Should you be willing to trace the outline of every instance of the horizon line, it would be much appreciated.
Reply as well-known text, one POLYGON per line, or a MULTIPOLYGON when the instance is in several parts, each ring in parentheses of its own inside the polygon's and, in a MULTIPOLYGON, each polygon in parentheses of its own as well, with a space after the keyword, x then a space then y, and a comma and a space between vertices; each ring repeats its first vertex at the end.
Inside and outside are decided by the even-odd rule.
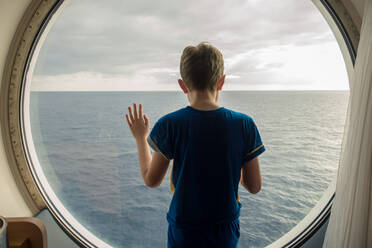
MULTIPOLYGON (((178 92, 183 93, 181 90, 30 90, 30 92, 178 92)), ((270 90, 260 89, 257 89, 253 90, 223 90, 220 92, 242 92, 242 91, 246 92, 250 91, 251 92, 286 92, 290 91, 297 92, 302 92, 309 91, 307 92, 315 91, 319 92, 320 91, 350 91, 350 89, 276 89, 270 90)))

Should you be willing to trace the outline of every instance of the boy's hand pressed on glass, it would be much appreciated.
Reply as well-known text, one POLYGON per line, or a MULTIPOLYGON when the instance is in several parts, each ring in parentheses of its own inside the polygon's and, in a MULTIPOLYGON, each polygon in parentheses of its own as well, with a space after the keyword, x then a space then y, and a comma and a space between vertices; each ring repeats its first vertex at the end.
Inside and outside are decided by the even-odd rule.
POLYGON ((146 139, 146 138, 149 133, 149 121, 148 117, 144 114, 143 115, 142 104, 139 104, 139 114, 137 111, 137 106, 134 102, 133 107, 133 113, 131 107, 128 107, 129 114, 130 115, 126 114, 126 118, 131 131, 135 139, 146 139))
POLYGON ((169 160, 160 153, 155 151, 152 156, 148 145, 146 139, 149 133, 149 128, 150 122, 147 116, 143 112, 142 106, 143 105, 139 104, 139 111, 137 111, 137 106, 134 102, 133 107, 133 113, 131 107, 128 107, 129 114, 126 114, 126 119, 131 132, 134 137, 136 141, 141 172, 145 185, 149 187, 156 187, 160 185, 167 171, 169 164, 169 160))

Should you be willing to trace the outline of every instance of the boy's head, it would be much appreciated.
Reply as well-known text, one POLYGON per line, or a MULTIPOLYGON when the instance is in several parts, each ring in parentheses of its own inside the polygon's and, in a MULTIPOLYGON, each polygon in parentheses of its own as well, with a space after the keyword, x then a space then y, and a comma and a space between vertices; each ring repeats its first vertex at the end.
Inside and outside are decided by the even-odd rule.
POLYGON ((206 90, 213 91, 217 89, 219 83, 223 76, 224 68, 224 63, 222 54, 219 50, 208 43, 203 42, 195 46, 188 46, 184 49, 181 57, 180 66, 180 73, 183 81, 186 85, 189 90, 205 91, 206 90))

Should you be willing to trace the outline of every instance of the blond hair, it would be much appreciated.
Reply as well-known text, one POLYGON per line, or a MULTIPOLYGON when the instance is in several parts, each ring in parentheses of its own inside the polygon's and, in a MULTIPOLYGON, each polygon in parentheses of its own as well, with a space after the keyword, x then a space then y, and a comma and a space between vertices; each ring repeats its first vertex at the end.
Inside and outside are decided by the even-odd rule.
POLYGON ((180 72, 182 79, 187 86, 192 90, 197 90, 201 91, 208 90, 215 90, 219 81, 223 75, 224 68, 224 64, 223 57, 220 51, 207 42, 203 42, 195 46, 188 46, 184 49, 181 57, 180 66, 180 72))

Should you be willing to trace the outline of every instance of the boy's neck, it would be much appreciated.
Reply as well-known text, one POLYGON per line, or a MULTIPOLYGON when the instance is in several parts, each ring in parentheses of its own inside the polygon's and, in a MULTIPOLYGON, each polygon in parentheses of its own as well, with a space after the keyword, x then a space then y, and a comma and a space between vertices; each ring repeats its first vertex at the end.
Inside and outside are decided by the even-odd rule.
POLYGON ((187 93, 187 96, 191 107, 192 107, 199 110, 214 110, 219 108, 220 107, 217 103, 218 99, 218 90, 212 91, 202 91, 192 90, 187 93))

